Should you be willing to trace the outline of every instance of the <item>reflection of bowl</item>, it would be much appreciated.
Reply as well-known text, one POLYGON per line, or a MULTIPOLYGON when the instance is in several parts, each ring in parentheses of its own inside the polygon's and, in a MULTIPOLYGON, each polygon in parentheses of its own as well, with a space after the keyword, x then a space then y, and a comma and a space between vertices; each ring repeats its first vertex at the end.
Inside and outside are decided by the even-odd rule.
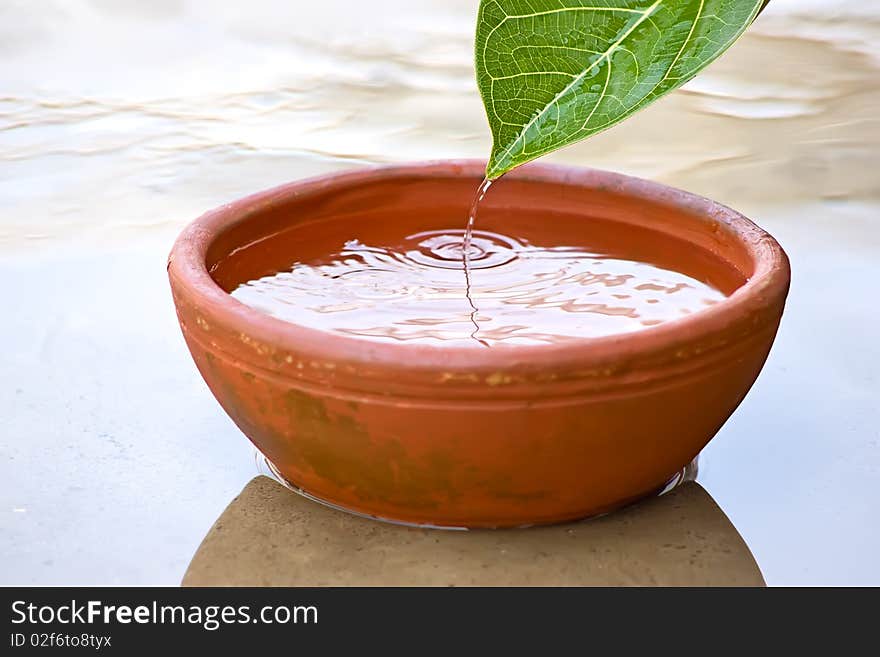
POLYGON ((279 263, 290 262, 291 251, 321 250, 317 242, 299 243, 284 232, 305 223, 325 222, 328 243, 339 243, 351 221, 389 235, 461 224, 483 170, 480 162, 445 162, 371 169, 289 184, 221 207, 196 220, 181 234, 169 258, 169 276, 182 331, 198 368, 226 412, 290 483, 318 498, 355 511, 393 520, 448 526, 506 526, 561 521, 600 513, 657 491, 697 455, 735 409, 756 379, 776 334, 789 284, 788 258, 773 239, 736 212, 708 200, 650 182, 599 171, 528 165, 505 176, 486 198, 485 213, 526 226, 552 241, 563 230, 596 230, 597 239, 620 245, 630 255, 659 262, 733 292, 726 300, 694 314, 641 331, 556 344, 483 348, 378 342, 307 328, 273 318, 238 302, 226 292, 238 283, 274 272, 279 263))

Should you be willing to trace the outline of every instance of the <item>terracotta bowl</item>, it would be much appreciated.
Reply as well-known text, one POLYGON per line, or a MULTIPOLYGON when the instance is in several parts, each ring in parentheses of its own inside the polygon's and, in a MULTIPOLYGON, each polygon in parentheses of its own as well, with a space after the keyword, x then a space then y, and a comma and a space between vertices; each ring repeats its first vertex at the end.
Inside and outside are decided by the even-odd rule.
POLYGON ((225 411, 289 483, 315 498, 377 518, 435 526, 496 527, 558 522, 602 513, 657 492, 698 454, 738 406, 759 374, 777 331, 789 285, 789 260, 775 240, 740 214, 707 199, 647 181, 595 170, 529 164, 504 177, 487 196, 479 221, 500 225, 509 219, 555 239, 555 231, 591 231, 626 245, 627 253, 658 261, 731 291, 727 299, 707 309, 645 330, 560 344, 479 348, 379 342, 319 331, 279 320, 242 304, 227 293, 238 284, 290 265, 290 248, 311 248, 296 241, 294 228, 304 225, 357 225, 377 231, 461 227, 484 166, 479 162, 441 162, 375 168, 288 184, 214 209, 184 229, 170 254, 168 272, 181 328, 197 367, 225 411))

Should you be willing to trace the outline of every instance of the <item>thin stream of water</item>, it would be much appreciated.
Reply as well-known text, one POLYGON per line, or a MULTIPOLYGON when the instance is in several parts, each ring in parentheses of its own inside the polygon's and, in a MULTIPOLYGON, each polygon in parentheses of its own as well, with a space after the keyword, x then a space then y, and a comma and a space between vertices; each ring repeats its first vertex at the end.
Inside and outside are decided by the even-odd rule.
POLYGON ((479 337, 478 309, 472 298, 471 287, 470 251, 478 207, 488 191, 493 181, 486 176, 479 185, 470 208, 462 245, 463 265, 465 280, 465 293, 471 309, 470 319, 474 329, 470 337, 488 348, 490 344, 479 337))

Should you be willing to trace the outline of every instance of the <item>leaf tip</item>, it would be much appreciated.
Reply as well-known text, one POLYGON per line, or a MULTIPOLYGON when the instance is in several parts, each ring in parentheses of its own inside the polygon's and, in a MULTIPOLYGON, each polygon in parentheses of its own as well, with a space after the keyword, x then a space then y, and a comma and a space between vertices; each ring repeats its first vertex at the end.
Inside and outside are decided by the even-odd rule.
POLYGON ((487 179, 494 180, 498 178, 507 172, 514 168, 514 164, 508 161, 500 161, 495 150, 494 149, 487 163, 485 174, 487 179))

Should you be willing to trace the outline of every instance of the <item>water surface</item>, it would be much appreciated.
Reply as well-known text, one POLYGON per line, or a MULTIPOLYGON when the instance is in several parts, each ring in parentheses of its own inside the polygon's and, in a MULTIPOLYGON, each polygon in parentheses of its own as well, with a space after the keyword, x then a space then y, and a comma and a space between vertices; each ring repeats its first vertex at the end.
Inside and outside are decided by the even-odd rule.
POLYGON ((700 311, 725 299, 723 292, 684 274, 643 262, 575 246, 538 246, 498 233, 475 230, 469 243, 468 274, 465 278, 463 231, 427 231, 407 236, 402 243, 391 246, 365 244, 356 239, 346 242, 339 251, 315 262, 295 262, 289 270, 241 284, 232 293, 235 298, 266 313, 300 325, 373 340, 462 346, 553 343, 641 330, 700 311))

